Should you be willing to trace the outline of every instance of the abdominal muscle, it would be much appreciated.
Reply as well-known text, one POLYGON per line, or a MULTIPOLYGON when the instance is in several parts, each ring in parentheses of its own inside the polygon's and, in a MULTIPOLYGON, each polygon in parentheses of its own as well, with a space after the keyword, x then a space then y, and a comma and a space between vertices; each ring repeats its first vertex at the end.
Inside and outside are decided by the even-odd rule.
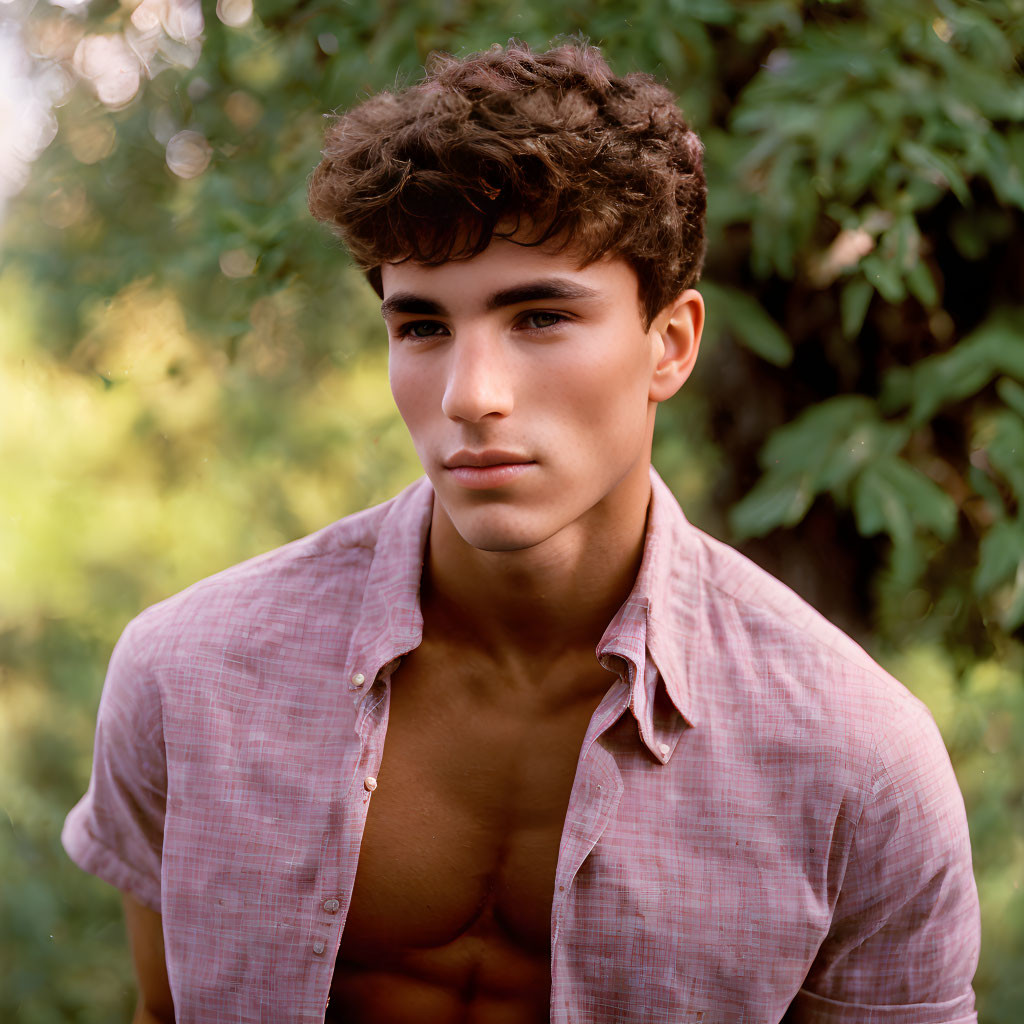
POLYGON ((475 811, 440 796, 439 791, 392 758, 389 790, 385 790, 385 771, 373 799, 381 798, 364 837, 353 897, 337 957, 327 1020, 355 1024, 533 1024, 547 1021, 550 989, 550 917, 561 820, 544 815, 502 827, 492 812, 504 802, 497 798, 477 804, 475 811))
POLYGON ((345 960, 338 956, 326 1020, 330 1024, 528 1024, 549 1021, 550 968, 548 959, 522 947, 507 934, 489 909, 470 929, 444 946, 425 949, 410 949, 378 960, 373 957, 345 960))

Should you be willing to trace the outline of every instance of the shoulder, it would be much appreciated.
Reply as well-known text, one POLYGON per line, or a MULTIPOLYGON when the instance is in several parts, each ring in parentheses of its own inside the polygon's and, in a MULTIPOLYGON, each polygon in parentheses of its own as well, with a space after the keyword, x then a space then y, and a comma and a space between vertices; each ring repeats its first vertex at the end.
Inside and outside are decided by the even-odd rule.
POLYGON ((724 733, 732 762, 754 766, 772 793, 802 790, 817 816, 836 821, 832 847, 849 853, 846 870, 847 903, 864 915, 928 887, 934 877, 945 877, 946 898, 957 907, 944 917, 972 936, 977 907, 964 802, 943 740, 929 709, 850 638, 779 581, 730 547, 694 530, 701 583, 702 662, 713 726, 724 733))
POLYGON ((144 610, 127 625, 118 646, 123 657, 145 662, 151 668, 180 661, 184 654, 212 646, 221 649, 232 646, 232 640, 253 641, 255 631, 278 636, 315 633, 329 619, 351 614, 357 607, 376 551, 382 527, 398 498, 343 518, 314 533, 223 570, 144 610))
POLYGON ((789 588, 734 549, 691 527, 700 584, 700 627, 706 664, 714 681, 713 699, 749 705, 751 716, 771 728, 776 739, 834 749, 836 758, 856 768, 865 785, 870 786, 869 772, 880 773, 887 762, 903 761, 903 751, 913 749, 920 762, 948 764, 948 757, 932 717, 926 706, 857 644, 789 588))

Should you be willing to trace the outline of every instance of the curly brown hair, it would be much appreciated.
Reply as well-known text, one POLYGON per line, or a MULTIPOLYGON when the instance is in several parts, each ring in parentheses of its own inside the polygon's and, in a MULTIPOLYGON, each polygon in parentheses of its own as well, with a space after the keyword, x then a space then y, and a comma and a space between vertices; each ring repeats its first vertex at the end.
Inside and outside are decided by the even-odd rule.
POLYGON ((326 132, 322 158, 309 180, 309 207, 314 217, 332 226, 381 294, 380 265, 410 259, 430 265, 478 255, 497 236, 532 244, 552 243, 577 257, 583 267, 609 253, 625 258, 638 275, 640 300, 647 323, 683 290, 698 280, 703 261, 706 190, 700 140, 685 122, 670 91, 646 73, 616 77, 597 48, 577 41, 538 54, 514 39, 463 59, 435 53, 421 81, 400 91, 380 93, 333 119, 326 132))

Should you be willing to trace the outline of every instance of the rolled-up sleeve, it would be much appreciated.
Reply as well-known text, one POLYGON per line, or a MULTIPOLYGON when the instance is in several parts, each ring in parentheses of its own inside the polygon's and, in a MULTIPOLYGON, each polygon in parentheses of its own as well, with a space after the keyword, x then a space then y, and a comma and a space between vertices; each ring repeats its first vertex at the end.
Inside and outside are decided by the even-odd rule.
POLYGON ((100 702, 94 748, 94 759, 88 791, 67 816, 61 836, 65 850, 77 865, 123 891, 158 913, 161 906, 161 866, 167 779, 160 697, 153 675, 141 665, 138 652, 145 639, 137 619, 125 630, 112 655, 100 702))
POLYGON ((930 714, 916 702, 886 723, 877 751, 872 789, 855 832, 829 932, 798 995, 784 1020, 836 1024, 964 1024, 977 1021, 972 983, 980 949, 980 917, 964 803, 943 742, 930 714))

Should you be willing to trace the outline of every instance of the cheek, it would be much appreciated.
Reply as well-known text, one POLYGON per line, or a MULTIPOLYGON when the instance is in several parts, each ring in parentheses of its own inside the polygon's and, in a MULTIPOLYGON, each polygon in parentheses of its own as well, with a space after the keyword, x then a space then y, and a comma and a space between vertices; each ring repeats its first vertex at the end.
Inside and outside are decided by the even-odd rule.
POLYGON ((589 346, 585 352, 574 353, 566 365, 545 367, 543 372, 536 375, 531 391, 534 403, 549 411, 555 420, 584 427, 603 443, 608 438, 627 443, 632 432, 645 424, 648 412, 649 370, 643 355, 643 339, 637 339, 635 350, 623 349, 623 345, 589 346))
POLYGON ((408 424, 416 422, 422 415, 427 399, 427 390, 423 387, 422 374, 417 380, 417 375, 412 372, 406 361, 392 355, 389 359, 389 383, 396 406, 403 420, 408 424))

